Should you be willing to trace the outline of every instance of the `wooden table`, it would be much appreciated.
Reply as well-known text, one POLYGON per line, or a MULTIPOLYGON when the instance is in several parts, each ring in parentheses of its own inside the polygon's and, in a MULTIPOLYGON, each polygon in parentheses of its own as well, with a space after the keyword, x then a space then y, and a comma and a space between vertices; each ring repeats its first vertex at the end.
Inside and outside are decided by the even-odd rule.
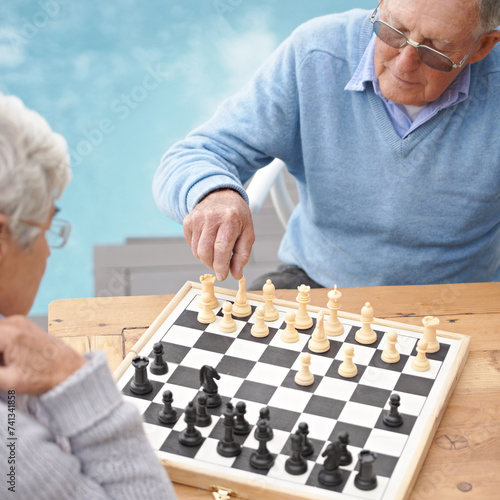
MULTIPOLYGON (((470 335, 472 339, 470 353, 464 370, 454 392, 411 495, 412 499, 500 498, 500 283, 495 283, 466 284, 342 289, 342 311, 359 313, 364 302, 370 301, 377 317, 421 326, 422 316, 433 315, 440 317, 440 329, 470 335)), ((110 366, 113 371, 138 339, 171 299, 173 295, 116 297, 58 300, 49 306, 49 331, 64 340, 80 352, 90 349, 102 349, 107 353, 110 366)), ((212 493, 183 485, 175 484, 179 499, 213 499, 212 493)), ((311 290, 311 305, 326 307, 327 290, 311 290)), ((277 297, 287 300, 295 300, 296 290, 277 290, 277 297)))

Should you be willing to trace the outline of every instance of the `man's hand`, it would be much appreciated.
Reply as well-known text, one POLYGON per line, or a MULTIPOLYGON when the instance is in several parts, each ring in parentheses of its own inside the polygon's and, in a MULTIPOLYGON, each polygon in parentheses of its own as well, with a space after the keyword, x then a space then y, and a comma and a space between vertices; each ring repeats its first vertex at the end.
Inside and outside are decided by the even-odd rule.
POLYGON ((58 339, 50 335, 23 316, 12 316, 0 321, 0 351, 3 355, 3 366, 0 366, 0 391, 14 390, 22 394, 36 395, 43 394, 58 385, 86 363, 86 359, 77 353, 58 339))
POLYGON ((255 240, 252 218, 249 207, 239 193, 229 188, 211 193, 200 202, 184 220, 183 225, 185 238, 190 246, 195 257, 200 259, 204 265, 214 270, 219 281, 225 280, 230 270, 234 278, 239 280, 243 275, 243 268, 249 260, 252 246, 255 240))

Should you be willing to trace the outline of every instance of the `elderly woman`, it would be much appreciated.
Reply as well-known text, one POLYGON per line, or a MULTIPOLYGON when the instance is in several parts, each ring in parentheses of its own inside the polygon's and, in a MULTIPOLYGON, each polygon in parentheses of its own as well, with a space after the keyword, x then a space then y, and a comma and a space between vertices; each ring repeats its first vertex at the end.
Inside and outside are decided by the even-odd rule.
POLYGON ((92 353, 81 356, 25 318, 34 300, 50 254, 49 245, 62 246, 67 239, 69 225, 56 219, 54 201, 60 195, 70 178, 69 163, 66 144, 61 136, 52 132, 45 120, 36 113, 25 108, 18 98, 0 95, 0 318, 0 355, 3 359, 0 368, 1 469, 3 473, 0 498, 7 491, 24 499, 33 498, 40 499, 175 498, 172 486, 162 466, 147 442, 140 417, 135 408, 123 401, 112 379, 103 353, 92 353))

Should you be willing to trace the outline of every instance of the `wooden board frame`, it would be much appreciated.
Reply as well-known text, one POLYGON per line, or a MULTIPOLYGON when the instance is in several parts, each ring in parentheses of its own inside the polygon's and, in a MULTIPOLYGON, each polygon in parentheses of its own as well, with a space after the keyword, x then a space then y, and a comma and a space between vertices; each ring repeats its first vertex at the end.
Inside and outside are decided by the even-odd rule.
MULTIPOLYGON (((236 481, 227 477, 216 477, 205 467, 196 468, 170 460, 162 458, 162 462, 166 468, 172 481, 212 491, 224 490, 233 498, 274 500, 279 493, 279 499, 290 500, 324 498, 300 492, 291 488, 280 487, 278 492, 273 486, 262 481, 243 480, 239 477, 236 481)), ((398 499, 408 499, 414 485, 455 386, 465 365, 470 346, 470 337, 462 334, 437 330, 438 337, 453 339, 460 342, 460 348, 440 395, 441 401, 439 409, 428 422, 422 435, 418 451, 403 481, 396 497, 398 499)), ((189 291, 193 289, 202 290, 201 283, 187 281, 136 343, 114 373, 115 382, 119 380, 131 364, 133 358, 137 356, 189 291)), ((376 325, 423 334, 425 328, 398 322, 374 318, 372 325, 376 325)), ((298 303, 275 298, 274 305, 298 309, 298 303)), ((360 315, 339 311, 337 317, 350 320, 361 321, 360 315)), ((215 286, 215 292, 235 297, 237 291, 215 286)), ((316 313, 322 310, 329 315, 329 310, 325 307, 307 305, 307 310, 316 313)), ((261 295, 246 293, 249 300, 265 304, 261 295)), ((331 499, 340 498, 335 492, 331 492, 331 499)))

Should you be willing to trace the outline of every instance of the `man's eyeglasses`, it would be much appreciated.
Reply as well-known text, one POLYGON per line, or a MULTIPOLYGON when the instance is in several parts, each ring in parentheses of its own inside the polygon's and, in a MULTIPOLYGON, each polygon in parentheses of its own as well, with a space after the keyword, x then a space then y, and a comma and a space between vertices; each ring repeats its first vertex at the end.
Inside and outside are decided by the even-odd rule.
POLYGON ((49 223, 43 224, 37 222, 25 220, 19 220, 20 223, 40 228, 46 231, 45 235, 48 245, 53 248, 62 248, 66 243, 69 237, 71 230, 71 225, 69 221, 60 219, 53 217, 61 210, 55 207, 54 208, 54 213, 49 223))
POLYGON ((379 20, 375 20, 377 12, 382 1, 381 0, 370 17, 373 27, 373 31, 381 41, 394 48, 399 49, 409 45, 415 48, 421 61, 429 67, 435 70, 446 73, 450 72, 454 69, 462 67, 468 59, 480 38, 478 38, 469 52, 458 64, 455 64, 452 59, 438 51, 425 45, 421 45, 407 38, 404 34, 388 24, 379 20))

